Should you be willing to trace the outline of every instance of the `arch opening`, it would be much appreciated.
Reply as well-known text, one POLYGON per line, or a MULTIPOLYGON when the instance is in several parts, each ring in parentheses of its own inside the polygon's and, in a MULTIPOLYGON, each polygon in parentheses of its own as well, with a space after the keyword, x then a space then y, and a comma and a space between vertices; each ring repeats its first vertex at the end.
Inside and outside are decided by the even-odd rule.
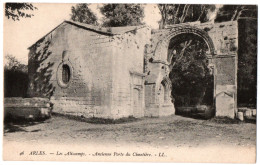
POLYGON ((214 53, 214 48, 210 47, 210 43, 206 42, 205 38, 195 34, 191 33, 182 33, 172 37, 168 43, 167 60, 169 64, 169 77, 171 81, 172 85, 172 89, 171 94, 174 100, 174 104, 176 108, 176 113, 178 113, 178 107, 195 107, 199 105, 205 105, 213 107, 214 89, 214 77, 211 65, 211 59, 206 55, 214 53))

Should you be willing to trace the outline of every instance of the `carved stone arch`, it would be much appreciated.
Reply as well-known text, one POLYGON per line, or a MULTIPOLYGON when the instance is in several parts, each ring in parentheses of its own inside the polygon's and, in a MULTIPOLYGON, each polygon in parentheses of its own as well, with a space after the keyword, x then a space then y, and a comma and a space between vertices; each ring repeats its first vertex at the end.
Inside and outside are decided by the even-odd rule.
POLYGON ((160 95, 159 96, 159 100, 160 104, 164 104, 163 105, 171 103, 171 89, 172 85, 171 84, 171 79, 170 81, 169 77, 164 77, 160 83, 161 84, 157 84, 160 86, 159 91, 160 95))
POLYGON ((208 47, 210 51, 210 54, 213 55, 214 55, 215 50, 213 42, 211 38, 205 30, 197 28, 198 27, 187 26, 183 26, 183 27, 176 29, 172 29, 170 33, 171 34, 168 34, 164 40, 167 41, 166 44, 169 44, 170 40, 174 37, 180 34, 192 34, 196 35, 204 40, 208 47))
POLYGON ((167 76, 166 78, 165 76, 161 82, 163 84, 168 88, 171 89, 172 85, 170 78, 167 76))
POLYGON ((183 34, 192 34, 196 35, 204 40, 208 47, 211 55, 214 55, 215 53, 215 48, 213 42, 211 38, 205 30, 195 27, 187 25, 179 27, 173 28, 172 28, 169 33, 166 34, 158 43, 155 50, 154 55, 156 60, 163 61, 167 63, 165 59, 163 59, 163 55, 165 55, 167 58, 166 54, 167 54, 169 44, 171 39, 178 35, 183 34))

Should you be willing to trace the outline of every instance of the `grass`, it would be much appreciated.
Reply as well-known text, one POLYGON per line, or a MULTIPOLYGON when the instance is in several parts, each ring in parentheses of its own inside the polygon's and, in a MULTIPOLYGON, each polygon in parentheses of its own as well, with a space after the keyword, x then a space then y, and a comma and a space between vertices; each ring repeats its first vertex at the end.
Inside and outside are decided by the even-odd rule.
POLYGON ((233 119, 228 117, 215 117, 213 118, 207 121, 209 121, 214 123, 223 124, 238 124, 243 123, 241 121, 237 119, 233 119))
POLYGON ((116 124, 127 123, 137 121, 141 119, 138 119, 132 116, 122 118, 118 119, 107 119, 94 117, 88 118, 83 117, 85 116, 78 116, 66 114, 53 113, 54 116, 58 116, 63 117, 70 119, 79 121, 84 122, 96 124, 116 124))

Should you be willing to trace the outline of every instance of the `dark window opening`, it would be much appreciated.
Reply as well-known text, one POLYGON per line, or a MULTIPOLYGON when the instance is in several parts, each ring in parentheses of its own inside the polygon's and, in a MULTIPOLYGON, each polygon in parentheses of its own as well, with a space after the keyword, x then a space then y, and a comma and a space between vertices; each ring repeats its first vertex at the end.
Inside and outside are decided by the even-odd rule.
POLYGON ((71 77, 70 73, 71 75, 70 70, 70 69, 68 65, 63 65, 62 70, 62 79, 63 83, 67 84, 70 80, 70 75, 71 77))

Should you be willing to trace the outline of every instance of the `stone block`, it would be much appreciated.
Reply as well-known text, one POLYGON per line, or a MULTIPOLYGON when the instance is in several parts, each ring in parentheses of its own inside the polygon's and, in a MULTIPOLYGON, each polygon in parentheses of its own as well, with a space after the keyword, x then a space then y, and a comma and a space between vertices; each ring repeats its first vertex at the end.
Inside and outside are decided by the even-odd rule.
POLYGON ((233 119, 234 119, 235 115, 235 110, 234 105, 235 107, 235 101, 233 97, 233 96, 226 92, 222 91, 223 92, 218 93, 216 97, 216 116, 220 116, 220 117, 224 116, 229 117, 233 119))
POLYGON ((237 118, 241 121, 244 121, 244 116, 243 112, 238 112, 237 114, 237 118))
POLYGON ((251 117, 252 115, 252 111, 251 110, 247 110, 244 112, 244 116, 247 117, 251 117))
POLYGON ((252 115, 255 116, 256 116, 256 112, 257 114, 256 109, 253 109, 252 111, 252 115))

